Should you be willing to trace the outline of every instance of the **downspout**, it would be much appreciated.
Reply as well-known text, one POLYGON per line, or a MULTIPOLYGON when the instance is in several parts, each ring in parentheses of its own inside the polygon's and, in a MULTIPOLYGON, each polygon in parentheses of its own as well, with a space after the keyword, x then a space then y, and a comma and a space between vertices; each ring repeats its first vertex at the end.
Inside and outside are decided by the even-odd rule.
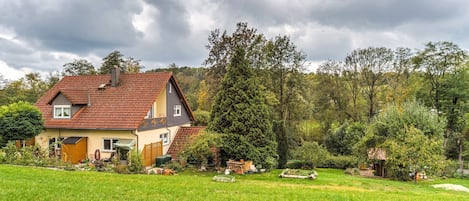
POLYGON ((139 149, 139 137, 136 133, 135 135, 135 130, 131 130, 131 132, 130 133, 135 136, 136 136, 137 140, 136 144, 137 146, 137 152, 139 149))

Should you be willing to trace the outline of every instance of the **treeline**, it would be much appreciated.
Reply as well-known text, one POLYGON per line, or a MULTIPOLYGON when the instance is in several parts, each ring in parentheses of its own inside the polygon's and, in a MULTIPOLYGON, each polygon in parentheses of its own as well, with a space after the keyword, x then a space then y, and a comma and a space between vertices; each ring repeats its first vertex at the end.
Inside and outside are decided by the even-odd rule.
MULTIPOLYGON (((428 42, 421 50, 414 50, 404 47, 393 49, 385 47, 371 47, 353 50, 343 60, 323 62, 315 72, 307 73, 305 69, 307 65, 306 55, 299 50, 288 36, 267 37, 245 23, 238 23, 236 29, 233 33, 216 29, 210 33, 207 47, 209 54, 204 63, 205 67, 179 67, 173 63, 167 68, 150 70, 145 72, 164 71, 172 71, 176 77, 190 104, 196 114, 197 124, 207 125, 212 107, 213 99, 220 89, 220 84, 227 71, 228 64, 236 48, 244 49, 246 58, 260 84, 270 116, 278 147, 279 163, 281 167, 293 156, 291 151, 307 142, 316 142, 335 155, 352 155, 356 149, 358 141, 366 136, 370 131, 369 127, 377 115, 385 113, 389 105, 402 105, 409 102, 416 102, 424 106, 433 113, 445 119, 445 127, 443 137, 444 155, 450 159, 469 160, 469 129, 466 123, 468 115, 469 82, 468 73, 469 65, 467 52, 452 42, 428 42)), ((21 100, 34 102, 50 87, 59 80, 59 76, 51 76, 43 80, 36 74, 32 73, 19 80, 7 83, 0 91, 0 104, 4 105, 21 100)), ((65 64, 61 76, 107 73, 112 66, 119 66, 124 73, 144 72, 138 60, 131 57, 126 58, 118 51, 114 51, 104 58, 101 68, 96 68, 87 60, 78 60, 65 64)))

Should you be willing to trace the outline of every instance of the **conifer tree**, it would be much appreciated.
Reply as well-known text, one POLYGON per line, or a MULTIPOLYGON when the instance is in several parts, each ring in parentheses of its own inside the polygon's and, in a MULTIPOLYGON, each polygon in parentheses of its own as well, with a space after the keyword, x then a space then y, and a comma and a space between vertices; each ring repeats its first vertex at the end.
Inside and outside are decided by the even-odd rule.
POLYGON ((266 168, 271 168, 276 165, 277 159, 275 138, 272 131, 272 125, 269 119, 269 113, 255 76, 254 72, 245 56, 245 51, 241 48, 237 48, 228 66, 227 72, 221 84, 221 88, 215 97, 208 129, 218 133, 224 134, 222 138, 221 155, 222 159, 233 159, 237 160, 241 159, 248 160, 252 160, 255 164, 259 164, 266 168))

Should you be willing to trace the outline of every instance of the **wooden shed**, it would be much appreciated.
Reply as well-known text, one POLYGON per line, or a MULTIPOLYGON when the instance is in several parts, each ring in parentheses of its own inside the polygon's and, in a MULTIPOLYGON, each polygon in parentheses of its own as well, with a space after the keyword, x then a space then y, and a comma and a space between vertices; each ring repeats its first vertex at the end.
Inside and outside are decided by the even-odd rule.
POLYGON ((86 159, 87 155, 87 137, 69 137, 62 141, 62 160, 65 162, 71 162, 72 164, 76 164, 80 162, 82 160, 86 159))
POLYGON ((386 177, 387 171, 385 167, 386 155, 386 150, 381 148, 372 148, 368 150, 368 158, 373 160, 373 168, 376 172, 375 175, 378 176, 382 177, 386 177))

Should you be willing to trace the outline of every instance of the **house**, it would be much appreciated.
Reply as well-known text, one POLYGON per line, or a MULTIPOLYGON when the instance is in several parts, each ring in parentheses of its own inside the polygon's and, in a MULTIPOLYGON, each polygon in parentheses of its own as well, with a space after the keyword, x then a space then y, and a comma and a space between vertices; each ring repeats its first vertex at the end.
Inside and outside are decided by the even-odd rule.
POLYGON ((35 138, 35 142, 44 147, 49 147, 53 154, 61 155, 64 160, 76 163, 81 160, 95 157, 96 153, 102 158, 109 158, 117 147, 127 151, 136 148, 141 151, 145 145, 161 141, 163 155, 167 152, 180 127, 188 127, 194 119, 192 112, 175 78, 171 72, 140 74, 121 74, 116 67, 110 75, 66 76, 42 96, 35 104, 43 114, 45 130, 35 138))

